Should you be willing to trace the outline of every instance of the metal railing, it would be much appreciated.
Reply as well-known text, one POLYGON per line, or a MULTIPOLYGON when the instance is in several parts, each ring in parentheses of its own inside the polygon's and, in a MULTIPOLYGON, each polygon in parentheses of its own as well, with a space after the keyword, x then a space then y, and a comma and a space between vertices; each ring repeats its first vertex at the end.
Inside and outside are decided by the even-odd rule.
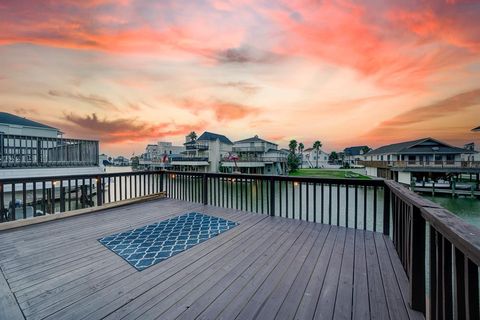
POLYGON ((242 157, 242 156, 235 160, 231 159, 227 159, 229 158, 222 159, 222 162, 270 162, 285 162, 287 161, 287 157, 242 157))
POLYGON ((162 174, 158 171, 141 171, 133 172, 88 175, 56 176, 47 177, 0 179, 0 222, 4 222, 63 212, 90 207, 100 206, 104 204, 156 194, 161 192, 161 184, 162 174))
POLYGON ((396 182, 380 179, 363 180, 233 174, 203 173, 168 171, 150 171, 99 175, 0 180, 0 204, 3 219, 12 219, 12 213, 19 209, 23 218, 27 217, 27 207, 42 208, 42 214, 55 213, 131 198, 165 192, 167 197, 209 205, 314 222, 382 233, 391 239, 408 279, 409 290, 408 299, 412 308, 426 314, 432 319, 480 319, 479 299, 480 230, 462 220, 440 206, 419 196, 396 182), (9 192, 4 188, 10 185, 10 202, 15 205, 18 194, 23 199, 20 208, 5 207, 5 196, 9 192), (32 193, 32 198, 27 197, 28 185, 36 191, 41 184, 41 191, 32 193), (46 183, 50 183, 51 191, 46 193, 46 183), (45 206, 50 202, 58 205, 45 206))
POLYGON ((202 162, 209 161, 209 158, 207 157, 171 157, 170 160, 172 162, 193 162, 191 161, 198 162, 202 162))
POLYGON ((6 134, 0 133, 0 168, 7 168, 63 167, 88 166, 98 166, 99 146, 98 141, 60 138, 54 138, 30 136, 6 134))
POLYGON ((480 169, 480 161, 458 161, 448 160, 414 161, 365 161, 359 160, 357 163, 361 165, 372 167, 381 168, 453 168, 480 169))

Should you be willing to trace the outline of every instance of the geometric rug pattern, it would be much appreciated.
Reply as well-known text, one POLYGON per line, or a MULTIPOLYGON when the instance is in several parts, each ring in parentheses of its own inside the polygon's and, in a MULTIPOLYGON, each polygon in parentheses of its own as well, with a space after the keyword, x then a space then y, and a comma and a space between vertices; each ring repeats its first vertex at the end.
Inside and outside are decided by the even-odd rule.
POLYGON ((139 271, 141 271, 151 266, 167 259, 198 244, 218 235, 238 225, 237 223, 221 218, 193 212, 162 221, 127 231, 110 235, 97 240, 125 260, 139 271))

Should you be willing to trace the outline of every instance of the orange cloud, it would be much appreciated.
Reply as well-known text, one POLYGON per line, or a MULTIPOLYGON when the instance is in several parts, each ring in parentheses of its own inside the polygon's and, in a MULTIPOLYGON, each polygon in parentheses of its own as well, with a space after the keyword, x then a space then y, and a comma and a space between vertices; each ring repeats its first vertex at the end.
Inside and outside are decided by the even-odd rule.
POLYGON ((443 12, 443 16, 435 11, 424 10, 423 5, 428 6, 428 4, 420 4, 411 11, 399 9, 400 2, 386 6, 373 5, 367 1, 361 3, 344 0, 316 2, 302 0, 284 3, 288 10, 265 10, 265 14, 271 18, 281 31, 280 41, 274 51, 290 55, 295 54, 314 60, 354 69, 364 76, 371 77, 384 86, 390 88, 413 89, 421 87, 426 79, 439 70, 467 63, 475 57, 469 52, 461 51, 457 49, 467 48, 474 52, 478 50, 480 35, 468 29, 475 29, 476 19, 470 16, 466 21, 475 21, 468 23, 463 21, 463 17, 456 12, 443 12), (457 27, 447 27, 453 22, 457 27))
POLYGON ((205 102, 197 100, 185 99, 181 105, 181 107, 191 111, 195 114, 206 111, 212 111, 218 121, 233 121, 242 119, 251 116, 255 116, 259 114, 260 110, 259 108, 251 106, 235 103, 217 100, 205 102))
POLYGON ((400 137, 414 137, 435 135, 453 140, 462 141, 467 136, 469 129, 478 119, 480 113, 476 112, 477 119, 470 119, 471 115, 469 109, 475 106, 480 106, 480 89, 477 89, 455 95, 422 107, 418 107, 398 115, 381 123, 362 137, 370 141, 381 141, 385 142, 400 137), (463 123, 451 123, 448 118, 464 115, 467 117, 463 123), (432 127, 431 122, 438 119, 448 119, 442 126, 437 125, 432 127))
POLYGON ((125 118, 107 119, 105 118, 101 119, 94 113, 90 115, 81 116, 73 113, 64 115, 64 119, 68 122, 58 125, 70 135, 92 138, 93 139, 100 139, 101 142, 108 143, 139 142, 184 135, 192 131, 196 131, 204 129, 205 123, 184 124, 166 123, 160 123, 152 124, 137 119, 125 118))

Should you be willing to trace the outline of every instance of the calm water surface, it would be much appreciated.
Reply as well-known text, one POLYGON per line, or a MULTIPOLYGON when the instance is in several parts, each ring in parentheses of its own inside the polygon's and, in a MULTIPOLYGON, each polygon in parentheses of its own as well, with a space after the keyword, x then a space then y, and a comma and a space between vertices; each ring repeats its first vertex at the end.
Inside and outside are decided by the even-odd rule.
POLYGON ((442 206, 458 216, 469 223, 474 225, 480 229, 480 200, 476 198, 462 197, 455 198, 449 197, 437 197, 426 196, 424 197, 442 206))

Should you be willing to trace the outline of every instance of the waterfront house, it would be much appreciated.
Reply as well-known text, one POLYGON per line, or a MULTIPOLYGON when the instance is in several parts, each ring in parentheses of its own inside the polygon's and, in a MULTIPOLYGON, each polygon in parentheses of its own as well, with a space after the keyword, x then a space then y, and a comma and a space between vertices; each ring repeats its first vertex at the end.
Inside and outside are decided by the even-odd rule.
POLYGON ((179 157, 172 157, 170 163, 173 169, 181 171, 206 172, 219 172, 222 158, 223 159, 231 153, 233 144, 232 141, 223 135, 206 131, 196 139, 193 141, 190 137, 186 137, 186 142, 184 143, 185 149, 179 157))
POLYGON ((317 155, 317 151, 313 148, 308 148, 303 151, 303 160, 302 167, 305 168, 323 168, 331 166, 328 164, 329 158, 329 154, 320 149, 319 151, 318 149, 318 155, 317 155), (318 160, 317 162, 317 157, 318 156, 318 160))
POLYGON ((116 166, 129 166, 130 164, 130 160, 123 156, 120 156, 113 158, 113 165, 116 166))
POLYGON ((99 165, 99 145, 98 141, 64 138, 62 132, 58 129, 32 120, 8 113, 0 112, 0 178, 15 177, 33 177, 55 175, 92 174, 101 172, 99 165))
POLYGON ((221 171, 257 174, 264 174, 279 175, 286 174, 287 170, 287 161, 288 153, 278 149, 278 144, 262 139, 256 135, 253 137, 234 142, 232 150, 232 154, 228 155, 222 159, 221 165, 223 170, 221 171))
POLYGON ((363 160, 363 156, 365 152, 365 150, 369 150, 369 147, 365 145, 361 145, 363 146, 354 146, 345 148, 343 152, 344 154, 343 162, 348 164, 351 165, 357 164, 358 160, 363 160))
POLYGON ((176 146, 171 142, 160 141, 156 144, 148 144, 146 148, 144 153, 140 156, 139 164, 142 168, 149 169, 166 169, 171 167, 170 163, 171 159, 181 157, 181 153, 186 150, 185 146, 176 146))
POLYGON ((433 138, 422 138, 422 139, 392 144, 380 147, 367 153, 364 155, 365 161, 360 162, 365 166, 368 175, 378 177, 390 178, 405 184, 409 184, 414 180, 419 181, 445 179, 463 173, 470 173, 479 175, 480 169, 475 161, 465 161, 466 157, 476 154, 476 151, 468 149, 452 146, 446 143, 433 138))

